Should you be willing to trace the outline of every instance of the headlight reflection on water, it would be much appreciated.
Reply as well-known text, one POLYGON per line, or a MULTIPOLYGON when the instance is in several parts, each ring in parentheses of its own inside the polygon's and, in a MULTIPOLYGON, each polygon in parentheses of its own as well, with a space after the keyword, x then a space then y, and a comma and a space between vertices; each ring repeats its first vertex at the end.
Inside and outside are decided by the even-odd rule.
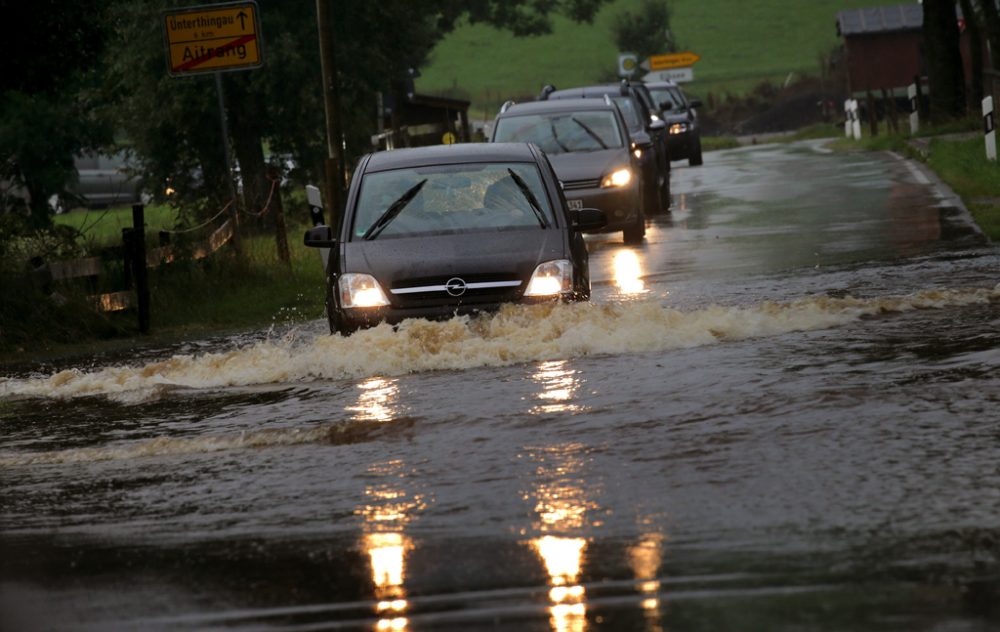
POLYGON ((549 576, 550 624, 554 632, 583 632, 587 629, 585 588, 579 581, 588 541, 585 537, 564 535, 568 532, 580 531, 586 526, 586 512, 597 505, 588 498, 586 488, 576 475, 585 465, 579 454, 582 444, 564 444, 540 450, 536 455, 539 463, 536 473, 541 480, 535 488, 533 495, 536 499, 535 511, 539 521, 535 528, 543 534, 531 540, 530 544, 541 559, 549 576))
POLYGON ((549 361, 540 363, 531 377, 535 382, 541 385, 542 391, 535 396, 544 403, 542 403, 532 408, 530 412, 545 414, 573 412, 579 411, 581 407, 570 402, 580 385, 579 379, 575 377, 576 371, 567 368, 568 363, 563 360, 559 361, 549 361))
POLYGON ((410 494, 397 483, 405 478, 404 462, 398 459, 372 465, 368 473, 378 477, 378 482, 370 484, 365 488, 365 503, 354 511, 364 518, 364 527, 366 532, 361 541, 361 547, 369 555, 372 581, 376 601, 375 613, 378 618, 375 628, 379 630, 405 630, 410 622, 405 615, 409 607, 405 586, 407 555, 414 545, 404 530, 416 515, 426 507, 422 495, 410 494))
POLYGON ((361 391, 356 404, 345 407, 354 413, 353 418, 359 421, 391 421, 396 413, 395 403, 398 397, 398 380, 374 377, 363 381, 357 386, 361 391))
POLYGON ((615 283, 622 294, 638 294, 646 292, 645 284, 642 278, 642 267, 639 257, 634 250, 620 250, 615 255, 613 262, 613 270, 615 283))

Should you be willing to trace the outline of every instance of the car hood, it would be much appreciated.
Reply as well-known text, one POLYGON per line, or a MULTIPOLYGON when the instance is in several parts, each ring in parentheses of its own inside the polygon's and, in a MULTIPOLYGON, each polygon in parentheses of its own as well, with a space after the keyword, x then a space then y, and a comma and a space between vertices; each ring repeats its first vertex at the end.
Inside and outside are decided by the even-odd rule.
POLYGON ((516 229, 467 232, 451 234, 408 237, 386 237, 370 241, 353 241, 345 244, 343 271, 369 273, 376 277, 387 292, 394 288, 419 286, 425 284, 445 283, 449 278, 458 277, 470 282, 478 280, 523 280, 522 290, 538 264, 548 260, 570 258, 563 240, 564 231, 556 228, 529 227, 516 229))
POLYGON ((679 110, 673 110, 663 113, 663 120, 668 126, 675 123, 688 123, 693 121, 694 117, 689 110, 677 111, 679 110))
POLYGON ((630 165, 629 155, 626 149, 622 148, 611 149, 588 152, 573 152, 547 155, 559 179, 564 182, 593 179, 599 179, 616 168, 630 165))

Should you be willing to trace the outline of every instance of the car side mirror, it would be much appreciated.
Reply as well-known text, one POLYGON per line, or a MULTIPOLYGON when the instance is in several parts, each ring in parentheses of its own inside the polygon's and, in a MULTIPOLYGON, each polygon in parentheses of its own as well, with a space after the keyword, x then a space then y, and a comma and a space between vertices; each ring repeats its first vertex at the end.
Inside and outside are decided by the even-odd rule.
POLYGON ((689 102, 689 106, 692 108, 698 108, 702 107, 702 101, 699 99, 693 99, 689 102))
POLYGON ((598 209, 592 208, 585 208, 583 209, 570 211, 571 229, 579 231, 596 230, 602 228, 607 225, 607 218, 604 212, 598 209))
POLYGON ((666 101, 662 101, 660 104, 661 109, 666 112, 667 111, 669 111, 673 109, 673 102, 668 100, 666 101))
POLYGON ((304 238, 304 245, 308 247, 323 248, 331 248, 335 246, 337 242, 334 238, 333 229, 329 226, 324 224, 320 224, 306 231, 304 238))
POLYGON ((666 123, 662 120, 655 120, 650 123, 649 128, 652 131, 657 132, 666 129, 666 123))
POLYGON ((636 132, 632 134, 633 146, 641 148, 648 148, 653 146, 653 142, 651 137, 644 132, 636 132))

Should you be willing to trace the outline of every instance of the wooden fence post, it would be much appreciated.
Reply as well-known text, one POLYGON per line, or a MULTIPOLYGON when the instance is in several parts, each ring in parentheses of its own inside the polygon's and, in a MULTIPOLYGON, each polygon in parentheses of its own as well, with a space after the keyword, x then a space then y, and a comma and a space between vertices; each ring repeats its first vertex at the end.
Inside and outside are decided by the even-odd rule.
POLYGON ((144 209, 143 204, 134 204, 132 208, 133 226, 131 239, 132 245, 132 263, 137 295, 139 329, 141 333, 148 333, 150 329, 150 301, 146 260, 144 209))
POLYGON ((872 92, 869 89, 866 93, 867 111, 871 135, 873 138, 878 135, 878 127, 876 106, 876 102, 872 92))

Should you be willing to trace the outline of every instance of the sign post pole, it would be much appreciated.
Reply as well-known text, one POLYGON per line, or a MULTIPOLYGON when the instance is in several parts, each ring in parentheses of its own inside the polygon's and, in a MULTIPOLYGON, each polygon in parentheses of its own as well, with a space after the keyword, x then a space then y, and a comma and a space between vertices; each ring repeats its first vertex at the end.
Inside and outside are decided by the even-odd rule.
POLYGON ((917 87, 915 83, 908 86, 908 97, 910 105, 910 112, 909 119, 911 135, 916 135, 919 130, 919 104, 917 96, 917 87))
POLYGON ((238 254, 241 249, 239 234, 237 193, 233 178, 233 168, 221 72, 254 69, 263 64, 258 17, 259 9, 255 0, 245 0, 236 2, 172 9, 162 12, 169 75, 176 77, 213 73, 217 95, 227 180, 230 198, 230 216, 233 232, 233 245, 238 254))
POLYGON ((237 204, 237 192, 235 187, 227 119, 225 107, 223 87, 220 72, 214 72, 214 78, 218 100, 218 104, 226 171, 226 180, 229 190, 230 199, 229 212, 230 219, 233 223, 233 246, 237 254, 241 253, 241 246, 237 204))

